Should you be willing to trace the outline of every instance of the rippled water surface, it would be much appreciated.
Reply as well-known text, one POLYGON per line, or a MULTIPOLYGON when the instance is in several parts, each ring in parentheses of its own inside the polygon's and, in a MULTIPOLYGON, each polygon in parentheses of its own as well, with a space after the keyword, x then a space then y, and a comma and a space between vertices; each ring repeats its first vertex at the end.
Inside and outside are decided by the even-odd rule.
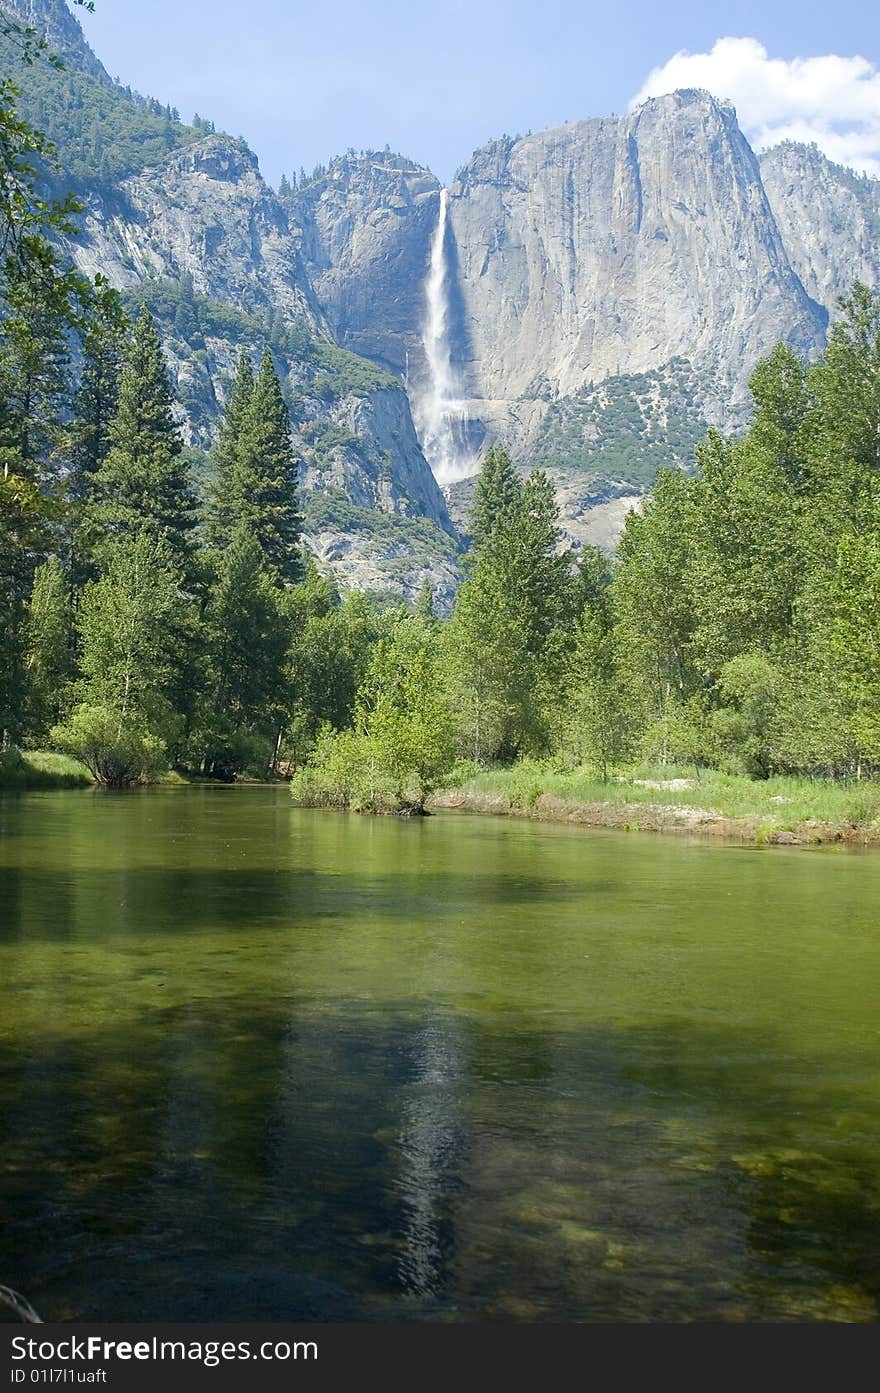
POLYGON ((83 791, 0 798, 0 1280, 22 1289, 46 1319, 634 1320, 877 1319, 880 1279, 880 855, 746 849, 451 814, 413 823, 294 810, 285 789, 189 788, 109 796, 83 791))

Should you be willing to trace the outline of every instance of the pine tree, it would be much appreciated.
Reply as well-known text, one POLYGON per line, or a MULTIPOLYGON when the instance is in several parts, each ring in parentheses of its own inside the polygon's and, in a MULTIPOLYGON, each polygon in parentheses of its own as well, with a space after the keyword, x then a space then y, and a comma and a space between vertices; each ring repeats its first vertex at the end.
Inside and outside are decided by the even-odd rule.
POLYGON ((209 485, 206 509, 206 530, 209 544, 216 547, 227 546, 240 522, 233 499, 242 425, 254 391, 254 377, 250 355, 247 350, 242 350, 238 361, 236 375, 226 405, 217 440, 211 455, 214 473, 209 485))
POLYGON ((182 443, 173 417, 171 393, 160 341, 149 307, 145 304, 137 321, 122 371, 117 412, 110 429, 111 447, 94 478, 95 504, 91 511, 102 551, 115 541, 136 536, 146 525, 168 544, 174 564, 186 572, 192 557, 191 531, 194 525, 194 500, 182 454, 182 443))
POLYGON ((540 749, 548 737, 541 715, 548 687, 543 664, 561 657, 563 645, 549 642, 561 621, 569 616, 573 591, 568 555, 559 551, 558 511, 553 488, 544 474, 536 470, 523 485, 505 449, 495 445, 485 455, 477 483, 472 521, 474 543, 468 566, 469 576, 458 595, 449 636, 450 653, 463 754, 478 760, 512 756, 524 748, 540 749))
POLYGON ((290 421, 270 352, 265 350, 250 399, 244 411, 239 432, 235 463, 229 474, 228 501, 229 513, 252 529, 269 567, 281 585, 290 585, 302 579, 303 569, 299 545, 302 525, 298 504, 298 464, 292 445, 290 421))
POLYGON ((131 326, 118 295, 104 278, 98 276, 89 308, 88 321, 83 340, 81 376, 74 402, 74 417, 71 429, 71 471, 67 490, 75 503, 82 504, 88 497, 92 480, 106 458, 111 444, 111 428, 118 409, 120 381, 127 340, 131 326))
POLYGON ((423 579, 416 602, 416 612, 420 618, 427 622, 433 621, 436 617, 434 605, 434 594, 430 579, 427 574, 423 579))
POLYGON ((86 283, 74 272, 64 269, 57 252, 44 238, 32 235, 21 238, 20 257, 8 256, 4 266, 5 280, 0 297, 2 308, 2 332, 0 336, 0 466, 45 484, 57 479, 64 418, 69 404, 71 331, 77 324, 86 283))
POLYGON ((558 525, 559 512, 553 486, 543 471, 535 470, 527 478, 522 494, 520 510, 516 516, 513 531, 514 548, 508 562, 514 597, 521 608, 523 622, 529 634, 530 649, 537 658, 542 655, 551 632, 566 617, 574 590, 570 574, 570 555, 559 548, 561 534, 558 525))
POLYGON ((477 481, 470 523, 473 552, 477 552, 504 531, 505 525, 522 504, 523 486, 506 449, 500 445, 492 445, 483 457, 477 481))
POLYGON ((23 733, 26 705, 26 625, 28 598, 32 588, 36 559, 46 548, 49 538, 48 506, 46 498, 33 480, 10 470, 7 464, 0 471, 0 750, 10 741, 19 739, 23 733))

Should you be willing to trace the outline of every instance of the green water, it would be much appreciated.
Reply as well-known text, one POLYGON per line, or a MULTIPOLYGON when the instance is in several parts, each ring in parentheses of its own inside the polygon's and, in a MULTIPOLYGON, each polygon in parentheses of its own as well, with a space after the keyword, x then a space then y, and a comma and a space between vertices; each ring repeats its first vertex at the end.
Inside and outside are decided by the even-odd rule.
POLYGON ((126 794, 38 793, 0 798, 0 1281, 20 1288, 47 1319, 668 1320, 877 1319, 880 1284, 880 856, 782 849, 754 850, 451 814, 408 822, 294 810, 285 789, 189 789, 126 794))

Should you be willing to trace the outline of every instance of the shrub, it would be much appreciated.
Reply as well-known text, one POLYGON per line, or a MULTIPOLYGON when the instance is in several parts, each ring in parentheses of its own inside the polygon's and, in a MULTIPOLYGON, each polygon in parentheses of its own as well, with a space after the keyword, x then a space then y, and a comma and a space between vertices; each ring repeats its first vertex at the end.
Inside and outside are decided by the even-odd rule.
POLYGON ((162 740, 137 722, 125 722, 118 712, 107 707, 82 704, 75 709, 66 723, 56 726, 51 733, 53 745, 83 762, 98 782, 108 787, 121 788, 155 777, 165 766, 165 746, 162 740))

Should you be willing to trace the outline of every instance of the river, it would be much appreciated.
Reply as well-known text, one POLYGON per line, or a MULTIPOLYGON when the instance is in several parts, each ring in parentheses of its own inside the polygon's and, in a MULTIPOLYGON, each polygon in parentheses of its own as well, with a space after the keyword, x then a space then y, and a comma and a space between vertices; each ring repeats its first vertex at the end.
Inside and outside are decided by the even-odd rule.
POLYGON ((880 856, 835 850, 754 849, 451 813, 406 822, 293 809, 286 788, 191 788, 110 794, 86 790, 0 796, 0 1276, 52 1320, 876 1320, 880 1284, 880 856))

